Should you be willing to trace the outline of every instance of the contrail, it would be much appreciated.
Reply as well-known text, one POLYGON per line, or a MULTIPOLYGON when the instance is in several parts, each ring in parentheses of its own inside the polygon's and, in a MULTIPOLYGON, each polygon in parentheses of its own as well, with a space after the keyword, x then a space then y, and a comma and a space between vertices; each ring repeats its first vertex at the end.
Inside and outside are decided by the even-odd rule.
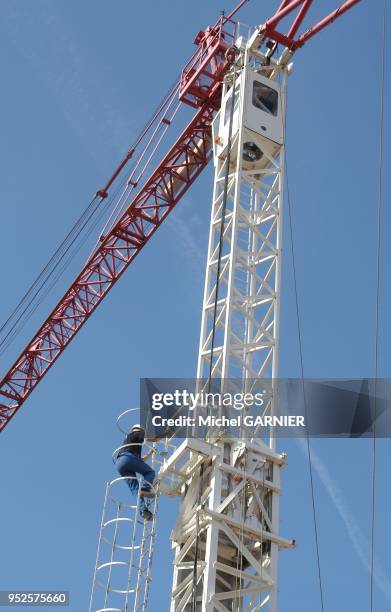
MULTIPOLYGON (((182 206, 181 208, 176 209, 175 214, 170 220, 171 226, 175 233, 176 240, 181 242, 184 249, 185 256, 189 258, 192 262, 194 271, 198 276, 199 280, 203 279, 205 261, 206 253, 200 245, 198 236, 200 235, 201 219, 195 214, 184 217, 182 206)), ((187 201, 183 202, 183 206, 186 207, 187 201)))
MULTIPOLYGON (((328 469, 316 453, 312 446, 311 453, 312 465, 318 476, 333 502, 347 530, 348 535, 359 558, 366 569, 370 572, 370 564, 368 552, 369 548, 369 541, 364 535, 348 506, 341 491, 338 486, 332 478, 328 469)), ((374 575, 374 581, 391 604, 391 582, 377 560, 376 562, 376 571, 374 575)), ((307 448, 304 440, 300 439, 297 440, 299 447, 305 456, 307 456, 307 448)))

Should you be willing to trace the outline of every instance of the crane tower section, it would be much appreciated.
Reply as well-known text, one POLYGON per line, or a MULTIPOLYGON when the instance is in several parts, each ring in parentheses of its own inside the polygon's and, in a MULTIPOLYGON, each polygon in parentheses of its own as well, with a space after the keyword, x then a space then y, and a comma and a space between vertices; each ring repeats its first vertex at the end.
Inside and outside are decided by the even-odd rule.
MULTIPOLYGON (((275 61, 239 38, 236 44, 236 58, 224 79, 221 108, 213 123, 213 152, 215 171, 197 373, 198 384, 206 391, 217 381, 220 392, 241 393, 251 392, 261 379, 272 381, 277 377, 281 270, 282 204, 284 177, 284 139, 286 82, 289 69, 284 62, 275 61)), ((277 612, 277 562, 279 549, 294 547, 294 542, 279 536, 279 511, 280 471, 284 464, 284 455, 277 453, 274 434, 265 428, 250 431, 243 428, 239 440, 227 431, 210 428, 205 441, 192 437, 187 438, 167 461, 161 472, 181 474, 183 479, 180 514, 173 532, 175 555, 171 612, 222 612, 237 610, 265 610, 277 612)), ((259 412, 263 415, 272 415, 275 408, 275 398, 272 390, 259 412)))

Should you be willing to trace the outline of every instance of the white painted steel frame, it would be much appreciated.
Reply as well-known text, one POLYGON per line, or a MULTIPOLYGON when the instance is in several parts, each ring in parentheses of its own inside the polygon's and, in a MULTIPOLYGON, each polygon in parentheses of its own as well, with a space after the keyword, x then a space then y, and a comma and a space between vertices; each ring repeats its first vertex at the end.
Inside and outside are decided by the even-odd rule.
POLYGON ((143 520, 140 516, 140 500, 139 491, 133 498, 130 493, 125 481, 131 477, 118 477, 106 484, 105 496, 99 535, 97 554, 89 607, 89 612, 148 612, 148 600, 151 578, 152 561, 156 536, 156 521, 158 505, 158 498, 151 499, 150 509, 153 514, 153 520, 148 522, 143 520))
MULTIPOLYGON (((214 431, 210 439, 219 450, 208 454, 199 440, 185 441, 183 446, 189 453, 187 464, 176 467, 178 452, 166 469, 183 475, 182 508, 193 511, 193 519, 179 522, 179 528, 174 532, 175 554, 171 612, 192 611, 195 544, 198 540, 196 611, 208 612, 277 610, 277 589, 278 551, 281 546, 294 546, 293 542, 279 538, 279 507, 280 471, 284 460, 275 450, 275 440, 272 432, 259 432, 259 437, 243 430, 243 439, 229 439, 214 431), (198 513, 198 539, 196 531, 195 513, 198 513), (197 464, 197 457, 203 462, 203 470, 197 464)), ((284 180, 284 147, 265 140, 262 148, 263 158, 268 160, 262 169, 246 170, 242 167, 242 147, 248 135, 243 122, 245 78, 254 65, 254 55, 247 49, 244 53, 244 77, 241 88, 239 131, 233 135, 232 150, 239 152, 230 167, 217 307, 215 342, 212 353, 212 333, 224 184, 227 167, 227 159, 216 159, 215 176, 197 374, 198 379, 207 379, 212 358, 212 377, 223 381, 224 391, 250 391, 253 380, 277 378, 278 362, 283 190, 284 180)), ((281 84, 280 110, 284 124, 287 68, 274 70, 274 76, 279 72, 281 84)), ((273 413, 274 401, 273 395, 265 408, 264 415, 273 413)))

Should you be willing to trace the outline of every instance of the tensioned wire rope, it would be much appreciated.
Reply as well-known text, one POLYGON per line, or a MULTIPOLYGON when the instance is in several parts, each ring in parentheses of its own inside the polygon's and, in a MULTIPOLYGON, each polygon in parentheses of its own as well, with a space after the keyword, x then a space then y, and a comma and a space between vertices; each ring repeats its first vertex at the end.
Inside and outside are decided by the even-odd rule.
MULTIPOLYGON (((287 157, 285 148, 285 156, 284 160, 285 166, 285 179, 287 195, 288 215, 288 226, 290 238, 291 253, 295 303, 295 310, 297 322, 297 327, 299 351, 299 360, 305 418, 305 423, 308 424, 307 413, 307 406, 304 376, 304 367, 302 338, 297 279, 296 261, 295 256, 295 247, 292 216, 292 209, 289 185, 287 157)), ((324 612, 324 593, 320 559, 319 534, 314 485, 314 480, 312 464, 312 456, 310 438, 307 424, 306 429, 306 443, 310 486, 311 502, 313 521, 316 556, 320 603, 321 611, 324 612)), ((287 99, 286 95, 285 121, 283 125, 284 142, 286 148, 286 128, 288 108, 287 99)))
MULTIPOLYGON (((120 202, 129 186, 129 182, 125 177, 120 182, 107 200, 98 193, 94 196, 87 206, 26 292, 0 328, 0 355, 3 354, 28 321, 59 279, 70 262, 77 254, 88 238, 91 232, 97 225, 108 211, 120 191, 124 189, 120 202), (100 206, 104 200, 106 206, 100 206)), ((130 149, 134 152, 151 129, 160 115, 164 114, 174 99, 178 86, 178 77, 174 82, 163 99, 157 107, 148 123, 140 133, 130 149)), ((153 154, 156 150, 156 146, 141 170, 136 182, 141 179, 153 154)), ((134 170, 135 171, 145 153, 145 149, 137 160, 134 170)), ((110 216, 109 221, 118 208, 118 201, 110 216)), ((151 144, 151 140, 147 143, 147 149, 151 144)))
MULTIPOLYGON (((377 381, 379 370, 379 344, 380 322, 380 293, 381 271, 381 237, 383 186, 384 147, 384 109, 385 87, 385 63, 386 29, 388 9, 388 0, 384 0, 382 16, 381 67, 380 82, 380 114, 378 192, 376 218, 376 277, 375 300, 375 379, 374 402, 374 415, 372 435, 372 463, 371 486, 370 567, 369 611, 373 612, 374 590, 375 535, 376 517, 376 464, 377 456, 376 433, 377 402, 376 395, 377 381)), ((307 413, 305 390, 302 340, 298 296, 292 216, 287 164, 285 159, 290 241, 294 283, 295 305, 297 322, 301 378, 303 389, 303 395, 305 414, 307 413)), ((314 525, 321 608, 324 612, 324 603, 320 561, 318 529, 316 517, 316 508, 314 492, 314 482, 312 468, 311 447, 307 428, 307 447, 314 525)))
MULTIPOLYGON (((164 112, 162 114, 166 121, 158 121, 147 143, 135 163, 126 182, 126 186, 106 222, 100 234, 104 235, 108 227, 112 227, 119 219, 128 204, 128 188, 135 189, 140 182, 160 145, 163 140, 165 135, 182 104, 178 101, 168 120, 167 114, 175 100, 178 92, 179 82, 175 87, 173 87, 170 94, 165 97, 164 112), (150 153, 141 167, 141 165, 148 152, 150 153), (135 175, 139 169, 138 176, 135 175), (149 152, 150 147, 153 149, 149 152)), ((152 120, 149 125, 152 127, 152 120)))
MULTIPOLYGON (((247 468, 247 451, 244 447, 243 460, 244 464, 243 471, 243 478, 242 495, 239 497, 241 522, 239 534, 239 542, 242 547, 244 546, 244 528, 246 513, 246 504, 247 468)), ((241 607, 241 599, 240 592, 242 585, 242 580, 239 573, 243 572, 243 552, 238 550, 238 553, 236 561, 236 569, 237 573, 235 577, 235 599, 238 611, 241 607)), ((262 549, 262 541, 261 543, 261 551, 262 549)))
MULTIPOLYGON (((0 343, 0 355, 4 353, 28 321, 45 299, 57 282, 71 261, 78 253, 87 240, 92 230, 94 230, 106 212, 105 208, 101 207, 98 211, 94 211, 77 231, 73 240, 65 245, 65 250, 59 257, 40 284, 35 293, 24 308, 11 328, 0 343), (87 226, 91 220, 91 226, 87 226), (52 279, 50 284, 47 283, 52 279)), ((116 197, 114 193, 110 201, 116 197)), ((35 281, 36 284, 40 281, 35 281)))
MULTIPOLYGON (((87 225, 92 215, 88 218, 87 222, 83 225, 83 232, 78 231, 74 241, 75 243, 71 242, 66 249, 61 259, 54 266, 48 277, 49 279, 61 262, 69 250, 69 255, 57 272, 51 283, 39 297, 38 301, 33 306, 33 301, 38 295, 31 299, 31 304, 26 307, 21 314, 24 318, 18 327, 14 326, 14 329, 9 332, 6 337, 12 334, 1 351, 2 342, 0 345, 0 355, 6 350, 18 333, 28 321, 50 292, 57 282, 71 261, 81 249, 87 240, 90 234, 97 226, 110 208, 106 206, 101 208, 91 226, 87 230, 87 225), (79 242, 76 244, 76 238, 81 235, 79 242)), ((111 195, 109 199, 110 203, 118 201, 112 212, 101 233, 103 233, 111 220, 111 227, 116 223, 122 211, 128 204, 128 199, 145 173, 151 159, 165 135, 170 124, 166 124, 164 128, 148 159, 144 164, 140 171, 134 184, 129 183, 138 168, 147 149, 144 149, 137 161, 128 179, 124 178, 111 195), (122 193, 117 201, 117 196, 122 188, 122 193), (116 219, 112 220, 114 214, 116 219)), ((94 256, 97 246, 96 244, 87 260, 86 264, 94 256)), ((177 105, 171 116, 171 120, 175 117, 180 105, 177 105)), ((47 281, 45 281, 39 289, 43 288, 47 281)), ((151 146, 151 141, 147 143, 147 147, 151 146)), ((151 138, 155 135, 156 131, 151 138)))
POLYGON ((382 237, 381 231, 382 219, 383 184, 384 149, 384 118, 385 84, 385 59, 386 37, 386 29, 388 9, 388 0, 384 0, 382 15, 381 67, 380 70, 380 111, 379 134, 379 159, 376 225, 376 284, 375 307, 375 322, 374 331, 375 335, 374 358, 375 371, 374 392, 374 415, 372 437, 371 509, 370 557, 369 611, 373 612, 374 592, 375 539, 376 515, 376 473, 377 451, 376 437, 377 401, 377 381, 379 373, 379 344, 380 322, 381 255, 382 237))
MULTIPOLYGON (((0 334, 4 331, 13 318, 18 314, 17 320, 16 320, 0 342, 0 348, 3 348, 2 353, 7 348, 14 338, 49 292, 58 279, 69 262, 77 253, 88 237, 87 230, 88 223, 96 213, 103 200, 97 194, 91 201, 85 210, 50 259, 9 317, 0 329, 0 334), (72 248, 74 243, 83 231, 86 233, 85 238, 70 256, 65 263, 49 288, 42 297, 42 298, 32 311, 31 306, 45 286, 50 278, 62 262, 65 256, 72 248), (22 312, 19 311, 23 308, 22 312)), ((177 89, 177 79, 174 84, 156 110, 152 118, 136 140, 131 149, 133 152, 146 135, 177 89)), ((126 179, 122 179, 122 182, 110 196, 109 203, 112 203, 118 193, 124 186, 126 179)), ((88 230, 94 229, 109 207, 102 207, 97 222, 88 230)))
POLYGON ((88 205, 49 260, 11 313, 0 328, 0 334, 4 333, 7 327, 18 313, 18 317, 8 331, 0 341, 0 348, 8 345, 7 341, 28 309, 30 305, 47 280, 43 280, 43 284, 39 285, 41 279, 45 279, 49 278, 56 266, 56 262, 60 261, 61 253, 65 254, 70 247, 68 245, 75 240, 94 214, 98 199, 95 195, 88 205), (23 311, 19 312, 23 307, 23 311))

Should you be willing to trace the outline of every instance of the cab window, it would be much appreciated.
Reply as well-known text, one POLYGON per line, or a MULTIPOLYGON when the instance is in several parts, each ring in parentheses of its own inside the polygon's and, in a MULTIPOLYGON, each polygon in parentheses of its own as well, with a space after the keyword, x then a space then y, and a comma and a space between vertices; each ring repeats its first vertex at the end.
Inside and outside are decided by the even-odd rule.
POLYGON ((260 109, 274 116, 277 116, 278 110, 278 92, 274 89, 258 81, 254 81, 253 83, 252 102, 255 107, 260 109))

